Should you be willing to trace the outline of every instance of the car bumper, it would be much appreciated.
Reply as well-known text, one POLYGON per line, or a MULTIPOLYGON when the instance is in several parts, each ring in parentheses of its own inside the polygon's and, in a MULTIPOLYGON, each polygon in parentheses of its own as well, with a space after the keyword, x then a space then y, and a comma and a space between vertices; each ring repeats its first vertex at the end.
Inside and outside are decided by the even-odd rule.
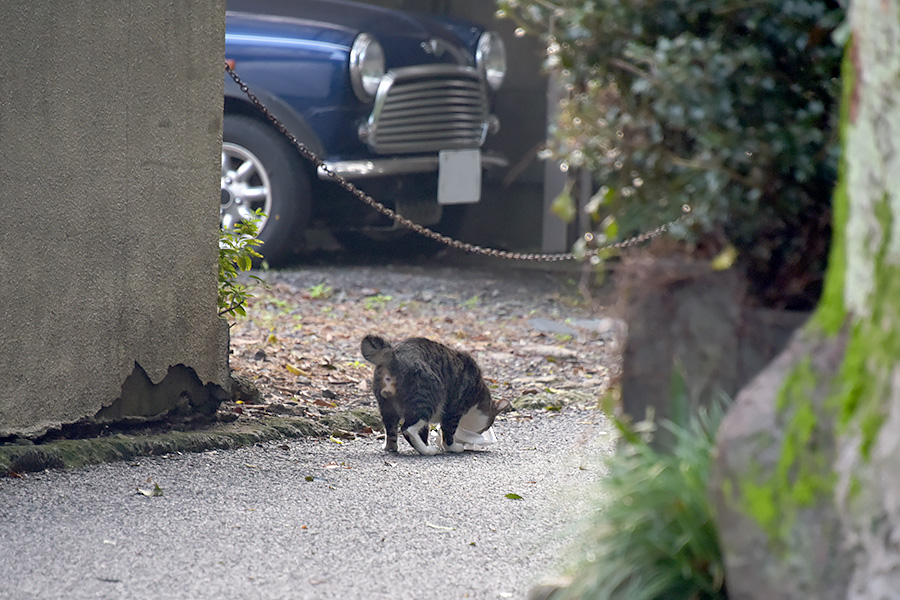
MULTIPOLYGON (((438 172, 439 166, 438 155, 412 157, 337 161, 325 161, 323 166, 318 167, 318 177, 324 180, 331 179, 326 169, 348 180, 395 176, 421 173, 438 172)), ((483 169, 508 167, 508 160, 502 155, 492 152, 482 152, 481 163, 483 169)))

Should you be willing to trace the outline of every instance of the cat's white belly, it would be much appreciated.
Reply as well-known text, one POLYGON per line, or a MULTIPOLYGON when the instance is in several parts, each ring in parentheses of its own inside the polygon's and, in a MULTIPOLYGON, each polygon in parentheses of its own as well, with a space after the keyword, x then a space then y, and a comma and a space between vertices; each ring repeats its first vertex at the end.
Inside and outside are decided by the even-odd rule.
POLYGON ((459 422, 459 427, 468 431, 476 433, 482 433, 490 427, 491 423, 490 416, 483 413, 476 407, 473 407, 462 416, 459 422))
POLYGON ((454 442, 463 445, 465 449, 479 449, 485 446, 496 443, 496 438, 492 429, 490 417, 474 407, 462 416, 454 436, 454 442))

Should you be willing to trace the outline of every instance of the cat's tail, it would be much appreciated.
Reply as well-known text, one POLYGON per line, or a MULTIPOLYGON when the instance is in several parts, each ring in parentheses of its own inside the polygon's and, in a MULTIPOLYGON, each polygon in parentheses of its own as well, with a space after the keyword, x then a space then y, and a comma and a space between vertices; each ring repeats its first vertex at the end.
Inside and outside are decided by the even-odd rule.
POLYGON ((380 336, 369 334, 364 337, 361 343, 361 351, 363 356, 367 361, 379 366, 386 366, 389 362, 391 358, 393 350, 389 342, 380 336))

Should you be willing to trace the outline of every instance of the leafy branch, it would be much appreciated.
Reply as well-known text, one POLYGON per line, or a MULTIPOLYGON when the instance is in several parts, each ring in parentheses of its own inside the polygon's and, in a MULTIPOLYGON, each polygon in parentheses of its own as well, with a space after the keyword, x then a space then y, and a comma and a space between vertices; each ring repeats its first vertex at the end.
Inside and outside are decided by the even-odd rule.
MULTIPOLYGON (((262 255, 255 249, 264 243, 257 238, 260 222, 267 216, 258 208, 252 218, 236 223, 232 229, 221 229, 219 239, 219 257, 218 296, 217 303, 219 316, 231 314, 246 316, 245 304, 252 296, 247 285, 238 281, 239 275, 252 269, 254 259, 263 259, 262 255)), ((247 276, 259 284, 262 280, 254 275, 247 276)))

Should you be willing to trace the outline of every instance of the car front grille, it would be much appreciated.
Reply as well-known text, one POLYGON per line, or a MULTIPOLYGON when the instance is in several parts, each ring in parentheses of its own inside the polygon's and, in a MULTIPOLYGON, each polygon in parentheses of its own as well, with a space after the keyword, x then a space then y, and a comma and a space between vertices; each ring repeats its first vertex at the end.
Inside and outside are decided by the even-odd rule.
POLYGON ((432 152, 447 149, 476 148, 481 146, 487 133, 488 103, 484 84, 475 69, 450 65, 437 65, 396 69, 387 73, 378 90, 373 111, 360 133, 372 151, 378 154, 417 153, 432 152))

